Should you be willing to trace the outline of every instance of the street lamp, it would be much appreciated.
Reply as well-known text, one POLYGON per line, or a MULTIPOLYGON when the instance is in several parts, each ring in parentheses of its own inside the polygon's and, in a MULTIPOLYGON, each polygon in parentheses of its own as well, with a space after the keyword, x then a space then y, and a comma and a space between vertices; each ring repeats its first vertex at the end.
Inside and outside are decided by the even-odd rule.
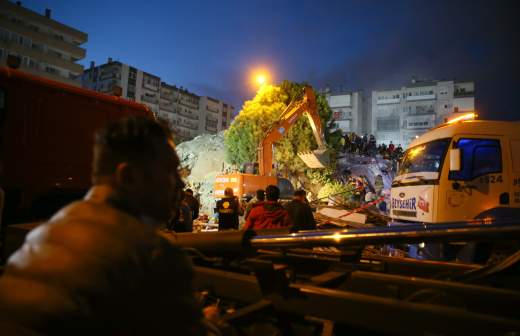
POLYGON ((256 82, 261 86, 266 83, 267 80, 265 75, 263 74, 258 74, 256 77, 256 82))
POLYGON ((260 88, 269 83, 271 79, 269 72, 263 69, 258 69, 253 71, 250 75, 250 82, 252 86, 256 88, 260 88))

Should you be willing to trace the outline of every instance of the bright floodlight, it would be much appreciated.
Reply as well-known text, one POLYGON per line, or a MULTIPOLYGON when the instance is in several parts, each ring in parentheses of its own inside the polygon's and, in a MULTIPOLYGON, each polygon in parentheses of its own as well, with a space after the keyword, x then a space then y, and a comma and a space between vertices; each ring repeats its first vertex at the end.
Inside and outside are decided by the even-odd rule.
POLYGON ((262 85, 266 83, 266 76, 263 74, 259 74, 256 76, 256 80, 257 84, 262 85))

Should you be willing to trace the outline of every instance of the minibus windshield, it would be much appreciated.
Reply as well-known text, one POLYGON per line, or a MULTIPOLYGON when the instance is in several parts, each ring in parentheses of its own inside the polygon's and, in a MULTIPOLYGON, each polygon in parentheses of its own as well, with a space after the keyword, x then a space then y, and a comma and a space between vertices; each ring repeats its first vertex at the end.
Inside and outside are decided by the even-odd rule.
POLYGON ((447 138, 433 141, 412 147, 407 149, 401 163, 397 175, 422 172, 434 172, 439 173, 449 144, 451 139, 447 138))

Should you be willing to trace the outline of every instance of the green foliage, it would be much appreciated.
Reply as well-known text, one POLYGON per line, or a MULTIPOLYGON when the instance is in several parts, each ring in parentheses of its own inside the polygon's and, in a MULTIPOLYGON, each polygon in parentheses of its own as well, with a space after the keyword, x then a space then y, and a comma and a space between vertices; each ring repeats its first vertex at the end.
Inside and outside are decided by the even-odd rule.
POLYGON ((348 185, 345 185, 337 181, 329 181, 320 189, 318 195, 318 199, 325 201, 329 198, 333 199, 340 202, 340 203, 344 203, 350 200, 352 193, 348 185))
POLYGON ((308 170, 306 174, 309 180, 312 184, 323 185, 334 181, 334 178, 333 178, 335 171, 333 167, 328 167, 324 169, 314 170, 308 170))
MULTIPOLYGON (((303 95, 303 89, 306 83, 295 83, 288 81, 284 81, 278 86, 264 85, 253 99, 245 102, 242 109, 229 128, 225 133, 226 159, 229 163, 240 165, 247 162, 255 162, 257 158, 257 147, 271 126, 276 122, 283 111, 292 100, 301 99, 303 95)), ((297 152, 309 151, 318 147, 308 120, 303 117, 298 120, 289 130, 285 136, 276 145, 274 160, 278 166, 278 170, 292 174, 296 174, 309 170, 302 160, 297 156, 297 152)), ((317 94, 317 101, 318 111, 323 125, 329 125, 332 117, 332 112, 325 98, 317 94)), ((325 126, 325 138, 328 145, 331 140, 332 155, 337 145, 337 134, 330 134, 325 126)), ((331 166, 335 167, 335 156, 331 161, 331 166)))
POLYGON ((257 150, 259 143, 269 128, 278 118, 280 114, 286 106, 287 96, 279 87, 264 85, 253 99, 245 102, 241 111, 224 134, 224 141, 226 149, 226 160, 230 163, 240 165, 247 162, 255 162, 257 159, 257 150))

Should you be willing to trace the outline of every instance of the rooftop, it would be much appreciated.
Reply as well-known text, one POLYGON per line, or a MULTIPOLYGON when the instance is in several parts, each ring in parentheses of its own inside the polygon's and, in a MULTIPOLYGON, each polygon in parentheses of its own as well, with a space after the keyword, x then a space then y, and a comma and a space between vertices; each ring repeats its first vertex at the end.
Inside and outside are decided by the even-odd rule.
POLYGON ((88 34, 85 33, 70 26, 61 23, 51 18, 51 10, 47 8, 48 12, 48 16, 40 14, 27 8, 23 7, 21 1, 17 1, 15 4, 10 1, 0 1, 0 11, 4 13, 4 11, 13 13, 33 20, 43 25, 49 26, 61 32, 65 33, 74 37, 80 41, 77 42, 83 43, 88 40, 88 34))

